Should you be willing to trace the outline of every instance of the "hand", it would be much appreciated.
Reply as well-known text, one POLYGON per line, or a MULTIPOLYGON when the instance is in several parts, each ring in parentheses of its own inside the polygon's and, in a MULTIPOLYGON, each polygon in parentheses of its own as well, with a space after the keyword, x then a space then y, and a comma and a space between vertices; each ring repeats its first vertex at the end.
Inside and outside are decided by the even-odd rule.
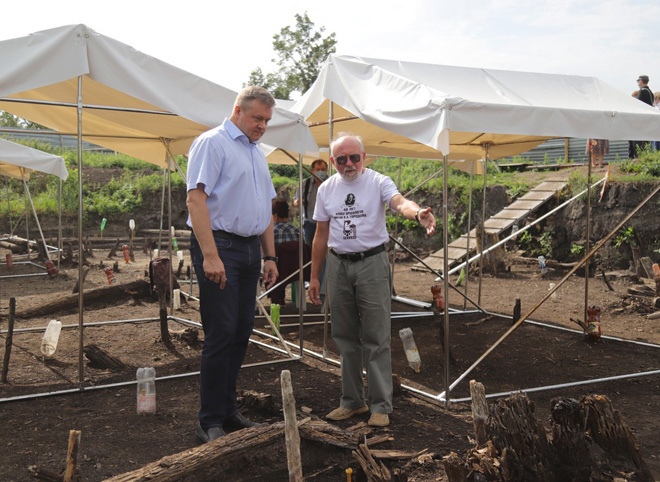
POLYGON ((219 257, 215 258, 205 257, 203 264, 204 273, 206 277, 210 280, 215 283, 219 283, 219 288, 224 289, 227 279, 224 265, 222 261, 219 257))
POLYGON ((436 221, 434 216, 431 211, 430 206, 419 211, 418 218, 421 225, 426 228, 427 234, 430 236, 434 234, 436 229, 436 221))
POLYGON ((312 303, 316 305, 321 305, 320 292, 320 281, 316 278, 311 278, 309 284, 307 291, 309 298, 312 303))
POLYGON ((263 276, 264 286, 266 290, 267 290, 275 284, 279 274, 278 272, 277 265, 273 260, 268 260, 264 262, 264 269, 263 276))

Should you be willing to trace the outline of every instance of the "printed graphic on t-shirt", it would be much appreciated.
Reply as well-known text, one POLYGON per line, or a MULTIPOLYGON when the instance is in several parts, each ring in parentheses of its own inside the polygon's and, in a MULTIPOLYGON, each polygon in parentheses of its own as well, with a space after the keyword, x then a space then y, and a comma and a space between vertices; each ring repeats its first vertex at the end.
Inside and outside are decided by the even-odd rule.
POLYGON ((342 236, 344 240, 354 240, 358 238, 356 220, 360 218, 366 217, 366 213, 361 209, 356 197, 352 192, 346 195, 343 205, 334 214, 334 218, 343 222, 342 236))

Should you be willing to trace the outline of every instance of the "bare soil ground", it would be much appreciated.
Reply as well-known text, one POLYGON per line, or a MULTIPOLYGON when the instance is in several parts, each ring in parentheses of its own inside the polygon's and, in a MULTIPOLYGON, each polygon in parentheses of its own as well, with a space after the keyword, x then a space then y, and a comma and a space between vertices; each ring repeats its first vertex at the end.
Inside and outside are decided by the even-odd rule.
MULTIPOLYGON (((33 480, 30 466, 60 472, 64 467, 70 429, 83 431, 78 459, 80 480, 99 481, 198 445, 194 436, 198 403, 198 371, 201 342, 174 336, 175 351, 168 351, 160 340, 159 321, 136 321, 85 327, 82 341, 77 327, 81 318, 77 308, 28 319, 20 317, 21 312, 69 296, 77 276, 77 269, 63 269, 55 279, 44 276, 1 279, 0 310, 3 346, 6 334, 9 297, 15 297, 18 312, 8 374, 8 383, 1 386, 0 426, 2 481, 33 480), (156 367, 158 414, 140 417, 136 412, 135 367, 156 367), (94 367, 81 354, 80 346, 94 343, 132 368, 116 371, 94 367), (65 324, 55 357, 45 360, 39 350, 43 329, 52 317, 65 324), (40 328, 37 332, 21 331, 30 328, 40 328)), ((469 397, 468 380, 482 381, 488 394, 555 385, 551 390, 529 392, 540 420, 547 420, 551 398, 580 397, 592 392, 607 395, 634 431, 645 459, 656 477, 660 477, 660 424, 657 413, 660 402, 660 375, 618 379, 596 384, 564 386, 570 382, 658 370, 660 337, 659 320, 647 320, 648 302, 626 294, 633 281, 626 277, 614 279, 612 292, 599 277, 589 279, 589 303, 601 306, 604 338, 590 343, 581 332, 553 328, 579 329, 569 318, 583 318, 585 278, 575 276, 559 289, 557 299, 547 301, 529 317, 550 326, 525 323, 451 391, 452 398, 469 397)), ((462 454, 472 446, 472 425, 468 403, 453 403, 448 411, 439 401, 406 390, 396 395, 391 426, 373 432, 390 434, 394 439, 380 447, 415 452, 426 448, 433 456, 387 464, 403 469, 410 481, 446 480, 441 459, 452 451, 462 454)), ((280 370, 291 370, 297 407, 321 418, 338 404, 340 384, 337 368, 306 353, 302 363, 293 361, 264 365, 258 363, 285 359, 278 353, 251 343, 238 388, 269 394, 280 402, 280 370)), ((434 395, 443 391, 444 358, 435 321, 429 310, 395 301, 392 325, 393 368, 404 384, 434 395), (409 369, 397 332, 411 326, 422 358, 422 370, 418 374, 409 369)), ((471 276, 467 295, 488 311, 511 315, 515 299, 520 297, 525 315, 563 275, 552 271, 542 278, 535 265, 515 264, 505 278, 483 277, 481 284, 471 276)), ((452 381, 460 375, 511 326, 511 320, 477 313, 451 315, 450 344, 454 362, 449 366, 452 381)), ((84 305, 84 324, 158 317, 158 301, 135 295, 84 305)), ((430 303, 433 274, 411 270, 411 260, 395 262, 394 283, 398 296, 430 303)), ((344 469, 358 466, 348 451, 329 454, 324 466, 304 466, 309 481, 344 480, 344 469)), ((145 277, 149 256, 136 252, 136 262, 127 265, 120 259, 119 284, 145 277)), ((98 266, 101 261, 110 265, 114 260, 103 259, 109 250, 96 250, 84 289, 107 286, 107 277, 98 266)), ((233 480, 287 480, 285 456, 267 477, 251 476, 251 466, 240 467, 233 480)), ((325 328, 319 323, 304 325, 305 347, 322 354, 325 328)), ((282 420, 282 412, 245 406, 242 410, 248 416, 267 423, 282 420)), ((283 335, 295 345, 299 346, 298 316, 283 317, 283 335)), ((196 302, 190 301, 174 314, 180 318, 199 322, 196 302)), ((463 298, 453 291, 444 296, 452 308, 463 308, 463 298)), ((12 273, 44 273, 34 266, 16 265, 12 273)), ((337 424, 345 429, 367 419, 366 415, 337 424)), ((330 336, 326 346, 330 359, 338 358, 330 336)), ((186 327, 170 320, 170 331, 179 333, 186 327)), ((282 313, 294 315, 296 311, 290 302, 282 313)), ((626 480, 626 474, 612 472, 611 479, 626 480)), ((0 264, 0 276, 9 274, 4 264, 0 264)), ((265 319, 257 318, 257 327, 264 329, 265 319)), ((272 341, 256 335, 264 344, 272 341)))

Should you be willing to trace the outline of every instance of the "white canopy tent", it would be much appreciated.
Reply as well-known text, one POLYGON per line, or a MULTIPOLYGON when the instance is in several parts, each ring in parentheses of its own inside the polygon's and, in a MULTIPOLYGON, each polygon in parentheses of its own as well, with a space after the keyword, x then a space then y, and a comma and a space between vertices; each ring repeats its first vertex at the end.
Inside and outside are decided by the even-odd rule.
POLYGON ((63 181, 68 178, 68 172, 63 157, 53 155, 37 149, 32 148, 0 138, 0 175, 11 177, 17 179, 29 180, 31 172, 36 171, 54 175, 63 181))
POLYGON ((451 161, 484 159, 484 149, 488 146, 488 158, 495 159, 520 154, 551 138, 558 137, 651 140, 658 139, 660 112, 593 77, 522 72, 448 66, 348 56, 330 55, 316 82, 290 109, 306 117, 318 146, 329 147, 328 123, 331 116, 335 131, 350 131, 362 136, 368 155, 377 155, 435 159, 445 156, 451 161))
MULTIPOLYGON (((27 36, 0 42, 0 109, 66 134, 76 135, 80 133, 86 141, 165 167, 169 156, 185 154, 195 137, 212 127, 220 124, 231 111, 236 96, 235 92, 147 55, 127 45, 98 33, 84 25, 72 25, 37 32, 27 36), (78 104, 82 110, 82 123, 78 122, 78 104)), ((295 152, 318 150, 301 117, 277 106, 263 142, 295 152)))
POLYGON ((12 178, 21 180, 23 184, 25 193, 30 205, 40 233, 45 252, 48 253, 48 249, 36 211, 32 199, 27 182, 30 178, 30 174, 35 171, 51 174, 57 176, 61 182, 68 178, 68 172, 63 158, 59 156, 54 155, 0 138, 0 176, 6 176, 12 178))
MULTIPOLYGON (((79 216, 78 221, 79 242, 78 251, 82 254, 82 140, 150 162, 166 169, 168 174, 178 167, 174 161, 174 155, 185 155, 194 139, 203 132, 219 124, 231 113, 237 93, 142 53, 125 44, 100 34, 82 24, 41 31, 27 36, 0 42, 0 109, 47 127, 63 134, 76 135, 78 139, 79 216)), ((263 142, 297 153, 319 150, 301 116, 276 106, 263 142)), ((82 338, 83 326, 83 290, 79 290, 79 305, 80 345, 79 350, 80 384, 83 380, 82 338)), ((79 274, 82 280, 82 262, 79 274)))
MULTIPOLYGON (((327 149, 335 132, 346 131, 361 135, 367 154, 374 155, 434 159, 443 159, 444 170, 443 193, 443 225, 447 226, 447 168, 451 165, 472 173, 483 172, 483 164, 477 170, 470 161, 497 159, 521 154, 549 139, 557 137, 575 137, 620 140, 654 140, 660 138, 660 112, 593 77, 520 72, 447 66, 348 56, 330 55, 317 80, 291 109, 305 117, 318 145, 327 149)), ((436 397, 449 403, 449 350, 445 350, 445 391, 436 397)), ((449 326, 448 311, 445 305, 445 347, 449 347, 449 326)), ((444 230, 443 246, 448 246, 447 230, 444 230)), ((444 293, 448 292, 448 278, 444 276, 444 293)), ((446 253, 443 273, 448 273, 446 253)))

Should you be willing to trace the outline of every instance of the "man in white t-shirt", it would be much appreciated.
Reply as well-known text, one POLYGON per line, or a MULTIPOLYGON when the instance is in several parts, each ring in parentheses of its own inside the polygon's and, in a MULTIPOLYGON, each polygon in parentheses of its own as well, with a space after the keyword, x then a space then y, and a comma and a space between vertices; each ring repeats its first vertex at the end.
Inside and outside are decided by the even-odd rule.
POLYGON ((384 244, 389 239, 385 219, 386 205, 409 219, 416 219, 431 235, 435 232, 436 222, 430 208, 421 208, 414 202, 403 197, 390 178, 364 167, 365 153, 361 139, 355 135, 341 134, 331 145, 331 160, 337 172, 319 187, 314 214, 317 226, 312 248, 312 261, 311 276, 308 292, 312 303, 321 305, 319 280, 322 266, 326 260, 326 280, 332 317, 332 335, 341 355, 342 394, 339 407, 325 416, 331 420, 342 420, 370 411, 369 426, 387 426, 392 408, 391 327, 391 272, 384 244), (363 360, 366 365, 368 393, 366 400, 362 376, 363 360), (329 247, 331 254, 325 259, 329 247))

